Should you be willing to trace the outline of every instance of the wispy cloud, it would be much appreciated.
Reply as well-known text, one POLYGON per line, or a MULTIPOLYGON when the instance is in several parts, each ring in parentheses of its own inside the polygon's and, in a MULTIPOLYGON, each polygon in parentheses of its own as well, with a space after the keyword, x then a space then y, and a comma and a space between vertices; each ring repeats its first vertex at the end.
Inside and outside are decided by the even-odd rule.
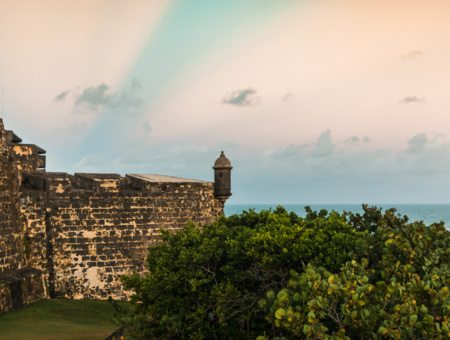
POLYGON ((428 142, 428 138, 426 134, 422 133, 415 136, 408 141, 408 147, 406 150, 407 153, 412 154, 418 154, 424 151, 426 146, 428 142))
POLYGON ((234 91, 221 100, 223 104, 228 104, 238 106, 252 106, 260 103, 260 97, 257 96, 257 90, 253 88, 248 88, 246 89, 241 89, 234 91))
POLYGON ((63 92, 58 95, 54 98, 54 102, 60 102, 64 101, 70 91, 71 90, 67 90, 63 92))
POLYGON ((364 137, 360 138, 356 136, 352 136, 343 141, 343 143, 348 144, 354 145, 358 145, 363 143, 365 144, 370 142, 370 138, 366 136, 367 137, 364 137))
POLYGON ((289 101, 295 98, 296 97, 294 93, 290 92, 284 95, 286 96, 283 97, 283 101, 289 101))
POLYGON ((425 98, 421 97, 413 96, 407 96, 400 100, 400 103, 408 104, 413 103, 425 103, 425 98))
POLYGON ((104 106, 108 106, 112 104, 112 100, 115 96, 113 94, 109 94, 108 92, 110 88, 105 84, 101 84, 97 86, 85 88, 80 96, 76 99, 75 104, 76 107, 87 107, 95 111, 97 111, 99 107, 104 106))
POLYGON ((359 137, 355 136, 352 136, 350 137, 344 141, 344 143, 351 144, 359 144, 360 142, 360 141, 359 137))
POLYGON ((402 54, 402 58, 406 60, 413 60, 424 55, 423 51, 419 50, 415 50, 406 54, 402 54))
POLYGON ((141 106, 142 101, 138 95, 138 91, 142 89, 142 86, 138 80, 134 78, 129 86, 122 90, 114 92, 111 87, 104 83, 94 86, 86 87, 80 91, 79 88, 69 89, 56 96, 54 100, 56 102, 62 102, 66 100, 67 96, 71 91, 74 95, 74 111, 78 112, 81 110, 87 110, 93 112, 97 112, 103 108, 122 109, 136 108, 141 106))

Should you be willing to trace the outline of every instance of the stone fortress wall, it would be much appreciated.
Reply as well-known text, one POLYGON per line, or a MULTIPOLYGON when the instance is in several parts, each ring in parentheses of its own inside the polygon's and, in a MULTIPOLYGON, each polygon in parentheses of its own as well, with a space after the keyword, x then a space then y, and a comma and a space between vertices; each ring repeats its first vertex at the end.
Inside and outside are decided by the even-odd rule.
MULTIPOLYGON (((230 195, 230 163, 222 153, 214 167, 216 175, 215 183, 160 175, 129 174, 124 177, 117 174, 74 174, 45 172, 45 150, 33 145, 21 144, 21 140, 11 131, 6 131, 0 118, 0 208, 0 282, 9 282, 7 276, 17 277, 26 268, 33 268, 28 271, 31 280, 39 281, 39 277, 44 278, 44 287, 34 290, 47 296, 56 297, 105 299, 109 297, 116 299, 127 299, 130 293, 122 290, 119 275, 145 271, 145 258, 148 247, 157 242, 160 228, 179 230, 190 220, 199 225, 213 222, 215 218, 223 213, 223 204, 230 195)), ((0 311, 8 310, 8 306, 2 308, 2 289, 0 284, 0 311)), ((26 302, 30 299, 25 296, 22 300, 26 302)), ((30 290, 24 286, 23 291, 30 290)))
POLYGON ((9 147, 7 145, 6 133, 3 127, 3 123, 0 119, 0 272, 14 268, 14 263, 21 263, 23 258, 21 250, 21 244, 20 240, 21 230, 19 207, 18 202, 18 189, 17 181, 14 181, 14 167, 10 159, 9 147))

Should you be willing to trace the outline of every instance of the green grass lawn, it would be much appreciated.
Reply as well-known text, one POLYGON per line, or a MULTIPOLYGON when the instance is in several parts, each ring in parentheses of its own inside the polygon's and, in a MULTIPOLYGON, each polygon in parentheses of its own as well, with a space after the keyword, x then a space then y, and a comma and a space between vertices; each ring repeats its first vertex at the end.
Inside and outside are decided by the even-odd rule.
POLYGON ((27 307, 16 311, 4 314, 0 314, 0 339, 4 340, 41 339, 49 340, 64 339, 78 339, 82 340, 93 339, 104 339, 120 327, 112 322, 114 309, 108 301, 86 300, 57 300, 42 300, 27 307))

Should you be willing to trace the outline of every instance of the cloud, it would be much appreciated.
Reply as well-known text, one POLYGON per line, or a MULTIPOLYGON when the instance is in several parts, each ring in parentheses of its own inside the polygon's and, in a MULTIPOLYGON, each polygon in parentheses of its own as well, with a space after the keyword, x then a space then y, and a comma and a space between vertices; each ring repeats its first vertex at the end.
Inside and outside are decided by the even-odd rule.
POLYGON ((346 144, 357 145, 363 143, 365 144, 370 142, 370 138, 368 137, 363 137, 361 140, 359 137, 355 136, 352 136, 348 138, 342 142, 346 144))
POLYGON ((437 145, 445 143, 445 135, 443 134, 437 134, 430 142, 430 144, 435 145, 437 145))
POLYGON ((350 137, 344 141, 344 143, 351 144, 358 144, 362 141, 359 139, 360 138, 356 136, 352 136, 350 137))
POLYGON ((294 93, 290 92, 288 93, 283 97, 283 101, 289 101, 295 98, 296 97, 294 93))
POLYGON ((71 90, 67 90, 63 92, 58 95, 54 98, 54 102, 60 102, 64 101, 70 91, 71 90))
MULTIPOLYGON (((309 182, 319 184, 321 182, 329 183, 336 180, 337 181, 351 182, 360 178, 366 179, 372 176, 377 176, 383 173, 387 168, 393 169, 386 164, 393 160, 392 152, 388 150, 368 150, 361 144, 363 148, 350 148, 346 145, 341 143, 340 149, 332 142, 331 130, 326 130, 320 134, 316 141, 307 144, 295 145, 291 145, 278 149, 266 149, 262 154, 260 160, 254 163, 261 163, 266 177, 277 176, 282 182, 286 178, 296 178, 294 181, 310 186, 309 182)), ((361 138, 353 136, 345 140, 357 140, 362 143, 361 138)))
POLYGON ((131 88, 134 89, 142 89, 142 85, 137 78, 133 78, 131 82, 131 88))
POLYGON ((320 134, 316 141, 306 144, 296 145, 292 144, 280 149, 268 148, 262 154, 263 157, 262 162, 265 167, 271 167, 278 163, 288 167, 290 163, 317 162, 317 159, 326 158, 332 156, 336 147, 331 138, 331 130, 326 130, 320 134))
POLYGON ((422 133, 415 136, 408 141, 408 147, 406 150, 407 153, 412 154, 417 154, 423 152, 425 149, 425 147, 428 142, 428 138, 426 134, 422 133))
POLYGON ((322 132, 320 136, 317 138, 317 142, 315 143, 313 151, 311 153, 312 156, 317 157, 324 157, 328 156, 332 154, 335 148, 335 146, 331 139, 331 130, 327 130, 323 132, 322 132))
POLYGON ((422 97, 422 98, 415 96, 408 96, 400 100, 400 103, 408 104, 411 103, 425 103, 425 98, 422 97))
MULTIPOLYGON (((450 175, 448 171, 450 167, 450 143, 445 141, 445 136, 439 134, 431 138, 425 133, 417 134, 407 141, 407 147, 402 150, 384 149, 348 148, 343 143, 339 149, 332 142, 330 130, 326 130, 318 137, 316 142, 302 145, 290 145, 280 149, 266 149, 262 154, 261 162, 268 171, 278 171, 281 177, 286 176, 303 175, 314 178, 345 178, 349 181, 358 178, 374 178, 381 179, 391 176, 428 175, 441 174, 450 175)), ((355 140, 352 136, 346 140, 355 140)))
MULTIPOLYGON (((364 144, 364 137, 358 137, 359 147, 343 143, 333 144, 332 131, 326 129, 316 139, 308 143, 261 150, 224 149, 234 168, 232 175, 232 200, 254 203, 340 203, 427 202, 432 203, 448 201, 450 189, 450 144, 443 135, 428 135, 420 133, 405 141, 405 147, 400 150, 376 148, 372 145, 364 144)), ((137 140, 126 145, 120 154, 91 154, 80 160, 75 168, 77 172, 160 173, 160 174, 213 181, 213 172, 211 168, 220 153, 221 148, 202 145, 175 145, 157 146, 147 145, 137 140)), ((351 135, 347 140, 357 140, 351 135)))
POLYGON ((424 54, 423 51, 418 50, 414 50, 414 51, 402 55, 402 58, 408 60, 413 60, 417 58, 422 56, 424 54))
POLYGON ((439 134, 430 139, 425 133, 420 133, 411 138, 408 142, 406 150, 398 155, 398 159, 404 166, 408 166, 410 173, 411 173, 432 178, 438 175, 442 175, 447 176, 449 173, 448 169, 450 168, 450 143, 446 142, 444 135, 439 134))
POLYGON ((256 96, 257 90, 253 88, 248 88, 246 89, 241 89, 234 91, 223 99, 222 100, 222 104, 228 104, 238 106, 252 106, 258 104, 260 101, 260 97, 256 96))
POLYGON ((94 86, 90 86, 85 88, 80 91, 79 88, 69 89, 56 96, 54 100, 56 102, 61 102, 65 100, 69 92, 74 92, 74 112, 80 112, 80 110, 87 110, 93 112, 97 112, 103 108, 118 109, 124 109, 137 108, 141 106, 142 100, 138 97, 137 92, 143 88, 141 84, 135 77, 131 82, 129 86, 120 91, 114 92, 111 87, 104 83, 94 86))
POLYGON ((80 96, 76 99, 75 104, 76 107, 83 106, 88 107, 95 111, 102 106, 106 106, 110 105, 112 101, 113 95, 107 93, 110 88, 105 84, 101 84, 96 87, 91 87, 85 88, 80 96))

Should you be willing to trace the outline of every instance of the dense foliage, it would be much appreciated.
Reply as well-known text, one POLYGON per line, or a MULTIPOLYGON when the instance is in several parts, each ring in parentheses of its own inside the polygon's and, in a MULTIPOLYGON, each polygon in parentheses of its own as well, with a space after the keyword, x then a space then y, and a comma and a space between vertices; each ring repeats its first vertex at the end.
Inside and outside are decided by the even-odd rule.
POLYGON ((146 338, 240 339, 255 338, 265 330, 269 331, 272 327, 265 319, 265 313, 257 303, 270 290, 280 290, 287 286, 291 269, 298 269, 307 263, 338 270, 341 264, 350 259, 349 252, 355 248, 360 233, 346 223, 344 218, 338 214, 324 211, 318 214, 310 211, 304 220, 280 207, 273 211, 264 211, 257 213, 251 210, 228 218, 220 217, 214 224, 201 227, 190 224, 180 232, 163 231, 161 243, 149 249, 147 261, 150 274, 143 277, 136 275, 122 278, 126 288, 136 291, 133 301, 137 302, 135 314, 122 320, 131 324, 129 337, 146 338))
POLYGON ((404 338, 427 339, 449 338, 450 306, 449 286, 450 234, 441 223, 428 226, 418 222, 408 223, 408 218, 395 215, 395 208, 384 213, 377 209, 364 206, 364 215, 312 212, 307 206, 307 218, 301 218, 279 207, 275 211, 247 212, 227 218, 222 216, 213 224, 200 228, 190 224, 180 232, 162 231, 161 243, 149 249, 147 261, 150 273, 143 277, 135 275, 122 278, 126 288, 135 290, 135 308, 133 313, 122 318, 128 329, 127 338, 184 339, 331 339, 335 338, 358 339, 404 338))
MULTIPOLYGON (((435 224, 428 227, 418 222, 407 224, 407 219, 396 217, 393 210, 387 211, 383 216, 379 210, 365 208, 365 216, 350 216, 351 222, 357 230, 367 230, 357 242, 352 261, 348 261, 339 271, 333 274, 325 268, 309 266, 300 274, 293 271, 287 287, 277 292, 269 291, 266 298, 260 300, 260 305, 270 311, 267 319, 274 324, 277 331, 271 333, 285 338, 348 339, 450 339, 450 297, 449 293, 450 277, 449 263, 450 255, 450 234, 442 224, 435 224)), ((257 340, 267 339, 264 335, 257 340)))

